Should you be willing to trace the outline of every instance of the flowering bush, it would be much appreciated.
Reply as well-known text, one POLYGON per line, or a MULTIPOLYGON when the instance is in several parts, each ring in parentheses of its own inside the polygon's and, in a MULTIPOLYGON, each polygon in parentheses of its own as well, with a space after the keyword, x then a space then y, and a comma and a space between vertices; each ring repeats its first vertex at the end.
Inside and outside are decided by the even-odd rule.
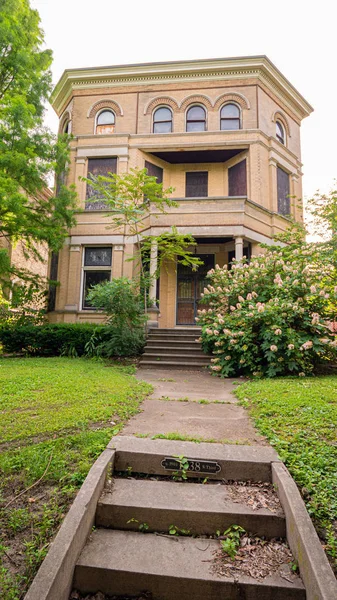
POLYGON ((337 357, 337 341, 327 324, 336 305, 337 293, 334 265, 320 262, 317 247, 305 244, 297 248, 273 246, 266 250, 264 254, 252 258, 250 264, 245 260, 234 262, 231 269, 217 267, 208 273, 210 283, 204 290, 202 302, 208 306, 199 311, 198 321, 202 328, 202 343, 205 351, 214 353, 212 370, 224 376, 239 375, 237 374, 272 377, 287 374, 305 375, 311 372, 317 362, 337 357))

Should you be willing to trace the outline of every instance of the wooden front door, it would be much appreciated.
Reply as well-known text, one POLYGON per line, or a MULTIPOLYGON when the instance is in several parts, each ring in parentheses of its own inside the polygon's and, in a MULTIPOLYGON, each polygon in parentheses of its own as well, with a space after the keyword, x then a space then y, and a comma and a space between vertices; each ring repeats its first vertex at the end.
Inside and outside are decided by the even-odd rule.
POLYGON ((215 259, 214 254, 203 254, 198 256, 204 263, 195 271, 188 267, 178 264, 177 275, 177 314, 176 325, 196 325, 195 317, 196 318, 200 300, 204 288, 207 284, 206 276, 208 271, 214 267, 215 259))

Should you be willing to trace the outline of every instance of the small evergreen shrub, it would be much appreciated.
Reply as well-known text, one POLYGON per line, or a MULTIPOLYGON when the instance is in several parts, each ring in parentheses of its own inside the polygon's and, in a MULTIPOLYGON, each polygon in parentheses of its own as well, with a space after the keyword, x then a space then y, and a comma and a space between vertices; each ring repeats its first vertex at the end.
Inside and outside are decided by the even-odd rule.
POLYGON ((274 246, 266 250, 265 254, 253 257, 250 263, 234 261, 231 269, 217 267, 209 272, 210 284, 204 289, 203 302, 208 306, 199 311, 199 323, 202 327, 202 343, 205 351, 214 353, 212 370, 224 376, 250 375, 271 377, 289 374, 305 375, 311 372, 317 363, 336 358, 337 342, 328 322, 336 307, 337 291, 334 266, 322 260, 315 248, 304 244, 303 248, 279 247, 274 246))

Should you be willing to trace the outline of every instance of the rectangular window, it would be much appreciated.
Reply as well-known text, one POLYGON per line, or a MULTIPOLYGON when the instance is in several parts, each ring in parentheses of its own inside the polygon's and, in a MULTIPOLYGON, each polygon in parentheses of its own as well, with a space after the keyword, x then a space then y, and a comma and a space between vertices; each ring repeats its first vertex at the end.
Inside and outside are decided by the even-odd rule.
POLYGON ((185 197, 208 197, 208 172, 199 172, 195 171, 193 172, 186 172, 186 190, 185 197))
POLYGON ((289 174, 282 169, 281 167, 277 167, 277 187, 278 213, 284 216, 290 216, 290 189, 289 174))
POLYGON ((228 169, 228 196, 247 196, 247 181, 246 164, 246 160, 243 160, 228 169))
MULTIPOLYGON (((117 158, 109 157, 107 158, 92 158, 88 159, 88 178, 90 179, 92 175, 96 176, 101 175, 106 176, 110 173, 117 173, 117 158)), ((85 210, 102 210, 106 209, 106 205, 103 200, 99 200, 99 192, 95 191, 89 184, 87 184, 86 193, 86 197, 85 210)))
POLYGON ((149 176, 153 176, 157 178, 157 183, 163 183, 163 168, 160 167, 150 162, 146 161, 145 162, 145 167, 149 176))
POLYGON ((58 270, 59 252, 51 252, 50 267, 49 277, 50 281, 49 285, 48 302, 48 312, 54 311, 56 303, 56 284, 58 276, 58 270))
POLYGON ((83 272, 83 294, 82 309, 91 309, 93 308, 87 298, 88 292, 93 286, 106 281, 110 281, 111 277, 112 255, 112 246, 108 247, 87 247, 84 249, 83 272))

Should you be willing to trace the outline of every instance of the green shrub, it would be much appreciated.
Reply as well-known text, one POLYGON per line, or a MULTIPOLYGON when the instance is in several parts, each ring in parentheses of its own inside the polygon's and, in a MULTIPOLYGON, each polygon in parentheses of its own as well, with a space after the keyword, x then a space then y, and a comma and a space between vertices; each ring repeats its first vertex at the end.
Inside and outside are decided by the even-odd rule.
POLYGON ((86 354, 85 348, 95 330, 97 340, 101 340, 105 326, 98 326, 94 324, 86 323, 80 324, 60 323, 58 324, 30 325, 0 325, 0 342, 2 343, 4 352, 13 353, 23 353, 28 355, 41 356, 56 356, 60 355, 79 356, 86 354))
POLYGON ((133 356, 140 353, 145 343, 145 328, 146 316, 144 315, 143 302, 136 283, 128 278, 122 277, 95 286, 88 292, 88 299, 92 305, 103 310, 107 316, 107 326, 105 327, 103 337, 96 340, 94 334, 88 346, 91 352, 95 350, 98 355, 107 357, 118 356, 133 356))
POLYGON ((317 363, 336 357, 337 342, 327 323, 336 302, 337 292, 334 267, 321 259, 316 248, 304 244, 303 248, 275 247, 266 250, 265 254, 252 258, 251 262, 234 262, 231 270, 218 267, 209 272, 210 284, 205 288, 203 300, 208 306, 199 312, 199 322, 202 327, 202 341, 205 350, 214 354, 212 370, 224 376, 247 375, 272 377, 287 374, 305 375, 311 372, 317 363))

